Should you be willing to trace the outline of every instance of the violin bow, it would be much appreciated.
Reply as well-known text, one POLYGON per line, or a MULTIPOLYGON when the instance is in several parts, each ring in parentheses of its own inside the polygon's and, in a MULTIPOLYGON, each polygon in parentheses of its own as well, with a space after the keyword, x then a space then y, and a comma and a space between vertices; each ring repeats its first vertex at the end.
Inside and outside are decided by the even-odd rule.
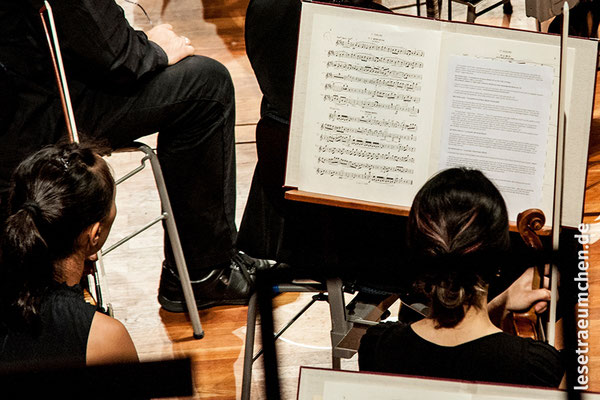
POLYGON ((555 171, 555 186, 553 208, 552 239, 552 248, 550 286, 551 295, 547 331, 548 344, 554 345, 556 332, 555 330, 558 290, 558 254, 562 215, 563 190, 564 174, 564 160, 566 117, 565 112, 566 91, 567 75, 566 77, 567 61, 567 47, 569 23, 569 9, 567 1, 563 5, 563 28, 561 36, 561 58, 559 80, 560 87, 559 92, 558 122, 557 137, 555 171))
MULTIPOLYGON (((39 11, 42 23, 46 36, 55 74, 57 84, 59 91, 62 107, 67 129, 69 141, 71 143, 80 143, 69 91, 61 52, 52 9, 48 1, 44 1, 44 4, 39 11)), ((95 293, 96 291, 96 303, 99 308, 105 308, 102 293, 98 269, 95 265, 93 270, 95 293)), ((99 252, 99 261, 101 258, 101 252, 99 252)))
POLYGON ((65 117, 69 139, 71 143, 79 143, 79 139, 73 111, 65 72, 54 19, 51 7, 47 0, 40 10, 40 15, 50 51, 63 110, 65 117), (45 12, 47 14, 48 24, 46 21, 45 12))

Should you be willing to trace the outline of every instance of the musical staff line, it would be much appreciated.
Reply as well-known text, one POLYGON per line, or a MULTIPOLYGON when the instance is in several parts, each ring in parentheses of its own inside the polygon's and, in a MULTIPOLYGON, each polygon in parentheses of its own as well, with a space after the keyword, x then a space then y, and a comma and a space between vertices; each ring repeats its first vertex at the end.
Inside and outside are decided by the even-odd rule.
POLYGON ((401 104, 389 103, 376 100, 365 100, 339 95, 331 95, 325 94, 323 98, 325 102, 331 102, 340 105, 344 105, 357 106, 363 108, 368 108, 377 109, 375 108, 406 112, 412 115, 415 115, 419 113, 419 108, 414 106, 408 106, 401 104))
POLYGON ((410 91, 421 91, 421 83, 419 82, 397 80, 381 78, 365 78, 349 74, 335 73, 327 72, 324 79, 335 79, 345 81, 362 83, 373 86, 385 86, 401 90, 410 91))
MULTIPOLYGON (((397 162, 409 162, 410 158, 409 158, 395 154, 389 151, 386 153, 380 153, 366 150, 351 148, 343 148, 326 145, 319 146, 319 153, 335 155, 336 154, 345 155, 362 158, 370 160, 385 160, 397 162)), ((406 145, 402 145, 403 148, 398 149, 399 152, 409 152, 411 153, 415 152, 416 148, 406 145)))
POLYGON ((394 55, 404 55, 409 56, 424 57, 425 54, 423 50, 409 49, 402 47, 383 45, 362 41, 357 41, 347 38, 338 38, 336 41, 336 46, 340 46, 344 48, 353 49, 359 49, 384 52, 390 53, 394 55))
POLYGON ((328 57, 335 57, 345 59, 358 60, 362 62, 371 62, 389 64, 400 67, 415 69, 416 68, 418 69, 423 68, 423 62, 419 61, 413 61, 405 60, 400 58, 392 57, 381 57, 370 54, 360 53, 354 53, 343 51, 330 50, 328 53, 328 57))
POLYGON ((407 123, 403 121, 394 120, 390 119, 380 119, 375 116, 367 116, 363 115, 359 117, 355 117, 344 114, 338 114, 337 111, 334 111, 329 114, 329 120, 333 121, 348 122, 358 122, 365 123, 371 126, 373 125, 382 126, 393 128, 403 131, 406 130, 415 132, 419 129, 416 123, 407 123))
MULTIPOLYGON (((385 143, 354 138, 349 134, 321 134, 319 137, 320 141, 323 141, 327 143, 341 143, 350 146, 358 146, 366 148, 370 148, 391 149, 389 150, 399 149, 400 144, 395 144, 385 143)), ((399 143, 402 141, 416 141, 416 135, 399 135, 389 134, 383 137, 383 139, 393 143, 399 143)))
MULTIPOLYGON (((374 164, 362 161, 355 161, 335 156, 331 157, 324 157, 318 156, 318 163, 321 163, 331 165, 348 167, 354 169, 361 169, 381 171, 385 173, 389 172, 412 173, 415 171, 402 165, 382 165, 374 164)), ((412 155, 406 155, 401 157, 397 162, 414 163, 415 159, 412 155)))
MULTIPOLYGON (((415 141, 417 136, 411 135, 402 135, 398 134, 390 133, 386 130, 380 130, 368 128, 358 127, 350 127, 325 123, 321 123, 321 131, 327 131, 345 134, 352 133, 356 133, 361 134, 365 136, 369 136, 383 138, 396 138, 394 139, 404 138, 407 140, 415 141)), ((397 141, 393 139, 389 141, 397 141)))
POLYGON ((414 180, 401 177, 397 177, 381 175, 375 175, 368 172, 359 173, 350 171, 346 171, 324 168, 317 168, 316 171, 318 175, 326 175, 343 179, 357 180, 364 181, 364 183, 371 183, 371 182, 391 185, 400 184, 412 185, 414 180))
POLYGON ((416 96, 397 93, 392 91, 374 90, 369 89, 365 88, 358 88, 350 86, 346 84, 336 83, 326 83, 324 87, 325 90, 331 90, 335 92, 343 92, 359 94, 374 97, 390 99, 397 99, 401 101, 407 102, 420 103, 420 97, 416 96))
POLYGON ((395 78, 408 80, 409 79, 414 79, 421 80, 423 75, 415 73, 407 73, 400 71, 395 70, 388 67, 380 66, 362 65, 358 65, 341 61, 327 61, 327 68, 333 68, 343 70, 350 70, 364 73, 373 75, 384 76, 390 76, 395 78))

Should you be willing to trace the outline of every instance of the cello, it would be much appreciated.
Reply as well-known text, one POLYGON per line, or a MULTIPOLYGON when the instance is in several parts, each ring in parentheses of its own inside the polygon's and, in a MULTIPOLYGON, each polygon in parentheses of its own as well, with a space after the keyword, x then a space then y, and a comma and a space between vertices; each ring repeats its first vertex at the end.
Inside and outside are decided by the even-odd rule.
MULTIPOLYGON (((509 312, 502 321, 501 327, 503 331, 511 333, 521 337, 537 340, 546 341, 545 331, 541 319, 535 311, 535 305, 531 305, 530 309, 519 312, 509 312)), ((517 216, 517 228, 520 235, 527 247, 537 252, 543 250, 543 245, 538 233, 544 227, 545 221, 545 214, 539 209, 528 209, 517 216)), ((532 290, 543 288, 543 280, 545 268, 544 264, 539 263, 533 267, 532 290)))
MULTIPOLYGON (((552 252, 554 256, 551 263, 550 280, 551 297, 549 307, 546 335, 536 339, 543 340, 554 346, 556 339, 556 327, 560 326, 556 320, 558 289, 558 271, 557 258, 561 228, 563 195, 565 142, 566 119, 565 108, 567 79, 565 79, 567 66, 567 44, 569 24, 569 5, 566 0, 563 4, 563 14, 564 20, 560 48, 561 53, 560 58, 558 121, 556 145, 555 171, 552 228, 552 252)), ((541 242, 535 233, 540 230, 546 220, 541 210, 529 210, 519 215, 522 223, 516 222, 521 236, 529 247, 536 249, 542 249, 541 242)), ((517 321, 522 334, 530 336, 538 333, 533 332, 539 324, 533 322, 538 318, 531 315, 532 310, 522 313, 517 313, 517 321)), ((534 275, 534 289, 541 287, 543 272, 537 268, 537 279, 534 275)), ((516 329, 514 322, 513 328, 517 334, 516 329)))

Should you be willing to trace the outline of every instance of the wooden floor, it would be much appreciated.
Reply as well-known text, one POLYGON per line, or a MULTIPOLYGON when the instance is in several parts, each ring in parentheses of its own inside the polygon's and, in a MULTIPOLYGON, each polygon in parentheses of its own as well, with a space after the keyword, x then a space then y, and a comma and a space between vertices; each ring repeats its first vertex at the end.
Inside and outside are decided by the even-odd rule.
MULTIPOLYGON (((196 399, 239 399, 246 316, 246 307, 218 307, 199 313, 207 336, 201 340, 193 340, 191 326, 186 315, 169 313, 161 310, 156 300, 162 255, 162 229, 157 225, 105 258, 107 284, 104 290, 114 308, 115 316, 125 324, 133 339, 142 360, 154 360, 185 355, 193 358, 196 399)), ((237 222, 241 217, 256 159, 254 136, 261 94, 245 54, 244 41, 244 17, 248 0, 139 0, 154 24, 171 23, 177 32, 190 38, 198 53, 215 58, 227 66, 232 75, 236 91, 237 118, 236 122, 238 187, 237 222)), ((329 317, 327 305, 318 302, 301 320, 284 335, 278 346, 283 399, 295 399, 299 365, 330 367, 329 317)), ((118 213, 109 244, 126 235, 132 227, 139 225, 159 212, 160 207, 149 170, 118 189, 118 213)), ((600 351, 600 335, 594 336, 594 330, 600 332, 600 301, 592 301, 600 298, 600 274, 596 273, 600 258, 600 244, 592 246, 592 283, 591 344, 600 351)), ((535 30, 535 20, 525 17, 523 0, 513 1, 515 11, 510 21, 503 18, 501 10, 495 10, 479 18, 477 22, 497 25, 510 23, 510 27, 535 30)), ((284 294, 276 299, 275 317, 277 328, 308 301, 310 294, 284 294)), ((109 160, 117 176, 139 163, 138 155, 127 153, 113 155, 109 160)), ((600 185, 587 191, 585 204, 586 220, 592 222, 600 211, 600 185)), ((151 26, 139 8, 129 2, 119 1, 133 25, 143 30, 151 26)), ((252 399, 263 399, 260 359, 254 367, 252 399)), ((592 389, 600 391, 600 358, 591 360, 592 389)), ((593 132, 590 161, 600 160, 600 145, 596 126, 593 132)), ((588 179, 590 184, 600 180, 600 166, 594 166, 589 169, 588 179)), ((458 4, 454 9, 454 19, 464 20, 464 11, 458 4)), ((356 358, 343 362, 344 369, 357 369, 356 358)), ((391 7, 408 3, 403 0, 387 0, 382 3, 391 7)), ((403 12, 414 14, 416 10, 412 6, 403 12)), ((151 144, 155 143, 156 136, 144 139, 151 144)), ((594 124, 598 125, 600 115, 594 114, 594 124)))

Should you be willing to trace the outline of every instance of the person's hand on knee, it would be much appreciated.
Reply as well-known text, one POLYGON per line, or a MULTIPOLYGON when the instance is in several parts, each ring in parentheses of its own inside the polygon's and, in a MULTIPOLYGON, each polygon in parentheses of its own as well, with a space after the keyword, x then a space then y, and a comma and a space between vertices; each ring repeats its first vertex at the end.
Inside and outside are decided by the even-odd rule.
POLYGON ((187 37, 178 35, 173 31, 173 27, 169 24, 162 24, 152 28, 152 29, 146 33, 149 39, 159 45, 168 56, 168 65, 173 65, 188 56, 193 55, 194 51, 194 47, 192 46, 190 41, 187 37))

